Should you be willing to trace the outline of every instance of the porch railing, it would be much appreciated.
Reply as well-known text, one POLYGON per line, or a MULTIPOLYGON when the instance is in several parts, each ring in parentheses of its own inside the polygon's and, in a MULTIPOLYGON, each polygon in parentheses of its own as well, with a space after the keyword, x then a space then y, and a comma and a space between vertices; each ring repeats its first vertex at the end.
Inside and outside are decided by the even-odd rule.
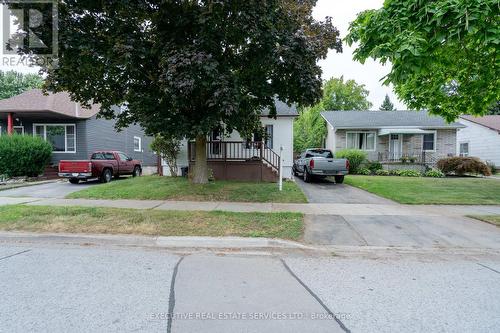
POLYGON ((397 153, 391 152, 378 152, 378 161, 384 163, 398 163, 421 164, 425 164, 432 165, 437 163, 437 158, 436 153, 432 152, 422 151, 414 151, 410 152, 397 153))
MULTIPOLYGON (((259 141, 208 141, 206 144, 207 161, 262 161, 273 169, 279 172, 280 160, 279 155, 270 148, 265 145, 265 142, 259 141)), ((194 162, 196 155, 196 142, 189 142, 188 147, 188 155, 189 161, 194 162)))

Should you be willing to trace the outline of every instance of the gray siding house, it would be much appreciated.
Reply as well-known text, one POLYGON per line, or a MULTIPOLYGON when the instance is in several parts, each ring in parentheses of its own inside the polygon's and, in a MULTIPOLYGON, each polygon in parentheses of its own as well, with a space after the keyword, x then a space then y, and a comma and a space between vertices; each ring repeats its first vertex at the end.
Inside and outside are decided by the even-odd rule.
MULTIPOLYGON (((143 161, 144 167, 157 167, 157 156, 150 150, 151 137, 146 136, 140 126, 133 125, 119 132, 114 128, 116 120, 108 120, 96 117, 99 110, 99 105, 93 105, 90 109, 84 108, 78 103, 71 100, 69 94, 65 92, 45 95, 38 89, 32 89, 21 94, 4 100, 0 100, 0 135, 6 135, 10 132, 23 135, 36 135, 41 137, 52 144, 53 150, 51 164, 56 165, 61 160, 67 160, 88 159, 92 152, 98 150, 116 150, 121 151, 133 158, 143 161)), ((116 107, 116 112, 120 112, 120 108, 116 107)))
POLYGON ((385 163, 406 163, 433 164, 440 158, 456 155, 457 131, 465 126, 457 122, 447 123, 442 117, 431 115, 426 111, 328 111, 321 114, 327 123, 327 135, 325 146, 335 152, 344 149, 359 149, 367 152, 369 160, 385 163))

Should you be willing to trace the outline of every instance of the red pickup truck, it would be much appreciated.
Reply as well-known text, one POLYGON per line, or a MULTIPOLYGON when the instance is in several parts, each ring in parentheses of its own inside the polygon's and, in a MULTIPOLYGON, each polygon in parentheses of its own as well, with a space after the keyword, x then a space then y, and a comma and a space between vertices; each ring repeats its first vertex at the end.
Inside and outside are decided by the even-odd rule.
POLYGON ((90 160, 61 160, 59 163, 59 177, 68 178, 70 183, 77 184, 81 180, 86 180, 94 178, 98 178, 101 182, 106 183, 110 182, 113 177, 118 177, 122 175, 132 175, 133 177, 140 176, 142 172, 142 166, 140 161, 132 159, 122 152, 116 151, 96 151, 91 155, 90 160))

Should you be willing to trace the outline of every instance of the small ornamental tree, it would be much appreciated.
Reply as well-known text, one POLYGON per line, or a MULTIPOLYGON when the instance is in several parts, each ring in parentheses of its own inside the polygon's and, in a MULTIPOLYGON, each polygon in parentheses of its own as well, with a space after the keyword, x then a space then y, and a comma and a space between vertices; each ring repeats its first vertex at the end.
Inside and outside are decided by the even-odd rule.
POLYGON ((178 138, 166 137, 158 134, 154 138, 151 144, 151 149, 157 153, 167 164, 169 168, 171 176, 176 177, 178 174, 177 157, 180 151, 181 146, 181 142, 178 138))
MULTIPOLYGON (((224 124, 226 131, 238 130, 243 137, 248 136, 259 126, 260 115, 266 107, 271 117, 276 116, 275 97, 288 104, 311 105, 321 99, 321 69, 316 62, 326 57, 330 48, 341 52, 341 39, 330 18, 320 22, 313 19, 312 12, 317 0, 240 0, 234 1, 212 0, 169 0, 131 1, 88 0, 84 1, 62 1, 58 3, 59 45, 58 66, 42 68, 47 75, 47 89, 53 91, 69 91, 73 98, 86 105, 90 101, 101 104, 101 114, 107 117, 114 117, 111 106, 128 103, 128 109, 117 116, 119 127, 138 122, 149 134, 163 134, 196 140, 195 164, 192 181, 196 183, 208 183, 208 171, 206 155, 206 139, 211 130, 224 124)), ((20 49, 21 54, 29 55, 29 49, 20 49)), ((20 3, 8 6, 24 6, 20 3)))
POLYGON ((453 121, 461 114, 484 115, 500 100, 500 66, 499 55, 500 33, 500 6, 498 0, 450 0, 428 1, 391 0, 384 2, 383 8, 361 12, 351 24, 346 40, 349 45, 356 44, 354 59, 363 63, 369 58, 392 64, 391 70, 384 78, 384 84, 393 84, 398 97, 412 109, 428 109, 431 113, 443 116, 449 121, 453 121))

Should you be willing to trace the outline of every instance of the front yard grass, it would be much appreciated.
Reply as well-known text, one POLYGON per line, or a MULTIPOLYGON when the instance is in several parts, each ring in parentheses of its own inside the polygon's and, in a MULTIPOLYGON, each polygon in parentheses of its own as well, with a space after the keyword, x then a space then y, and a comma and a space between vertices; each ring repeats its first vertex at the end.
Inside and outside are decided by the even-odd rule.
POLYGON ((435 178, 413 177, 369 176, 346 176, 345 183, 392 200, 405 204, 456 204, 465 205, 476 204, 483 205, 500 204, 500 184, 497 180, 473 178, 435 178))
POLYGON ((500 215, 485 215, 487 216, 481 215, 470 215, 469 217, 485 222, 495 225, 500 227, 500 215))
POLYGON ((6 231, 55 232, 80 233, 132 234, 162 236, 229 236, 277 238, 293 240, 298 240, 302 237, 303 229, 303 213, 238 213, 214 211, 210 212, 192 211, 165 211, 106 208, 34 206, 14 205, 0 207, 0 229, 6 231))
POLYGON ((178 177, 145 176, 119 180, 103 185, 93 186, 69 195, 68 198, 103 199, 128 199, 151 200, 209 201, 255 202, 305 203, 307 200, 301 189, 293 182, 283 182, 283 191, 279 192, 277 183, 269 183, 226 181, 214 181, 204 185, 191 184, 186 178, 178 177))

